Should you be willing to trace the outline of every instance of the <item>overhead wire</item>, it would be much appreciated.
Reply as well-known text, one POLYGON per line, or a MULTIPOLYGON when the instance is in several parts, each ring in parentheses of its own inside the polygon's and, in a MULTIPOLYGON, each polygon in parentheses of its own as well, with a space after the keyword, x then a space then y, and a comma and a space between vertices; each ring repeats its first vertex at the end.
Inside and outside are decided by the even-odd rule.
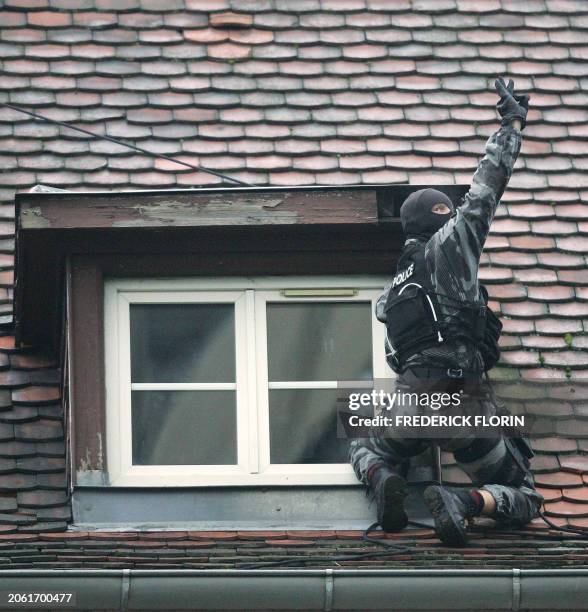
POLYGON ((126 147, 154 158, 164 159, 189 168, 216 176, 223 179, 240 185, 250 187, 254 185, 209 168, 199 165, 192 164, 164 154, 156 153, 147 149, 120 140, 106 135, 97 134, 83 128, 78 127, 66 122, 53 119, 32 111, 27 110, 17 106, 0 101, 0 107, 4 107, 18 112, 23 113, 38 119, 76 131, 86 134, 94 138, 111 142, 126 147))

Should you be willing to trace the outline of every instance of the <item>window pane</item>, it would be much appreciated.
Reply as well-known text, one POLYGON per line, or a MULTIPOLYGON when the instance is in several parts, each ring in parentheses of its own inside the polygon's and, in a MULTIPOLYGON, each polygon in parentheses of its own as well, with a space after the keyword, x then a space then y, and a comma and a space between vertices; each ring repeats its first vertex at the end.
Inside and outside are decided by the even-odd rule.
POLYGON ((268 366, 269 381, 363 380, 372 378, 371 302, 339 303, 335 302, 305 303, 267 303, 268 366))
POLYGON ((337 397, 341 395, 341 390, 331 389, 327 390, 269 390, 270 416, 270 463, 304 464, 309 463, 347 463, 347 439, 337 437, 336 417, 337 397))
POLYGON ((233 304, 130 304, 131 357, 132 382, 176 382, 235 382, 235 332, 233 304))
POLYGON ((235 391, 133 391, 132 396, 132 431, 133 465, 140 465, 233 465, 237 464, 236 413, 235 391))

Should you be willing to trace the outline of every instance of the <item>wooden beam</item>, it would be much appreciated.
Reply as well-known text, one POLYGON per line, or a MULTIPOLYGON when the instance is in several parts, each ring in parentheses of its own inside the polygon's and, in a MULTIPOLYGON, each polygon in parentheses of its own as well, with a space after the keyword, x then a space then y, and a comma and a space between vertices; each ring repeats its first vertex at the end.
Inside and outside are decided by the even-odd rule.
POLYGON ((102 473, 106 465, 106 442, 104 368, 103 303, 103 281, 101 268, 89 261, 82 261, 74 259, 71 266, 71 288, 72 344, 71 348, 72 362, 72 416, 73 438, 76 442, 74 448, 74 474, 82 473, 102 473))
POLYGON ((110 194, 71 194, 43 194, 41 198, 37 193, 20 198, 19 224, 22 231, 73 229, 155 228, 214 226, 340 224, 362 224, 377 223, 378 217, 376 189, 354 190, 326 190, 317 188, 297 191, 244 192, 240 190, 228 190, 218 193, 197 193, 143 194, 131 193, 123 197, 114 197, 110 194))

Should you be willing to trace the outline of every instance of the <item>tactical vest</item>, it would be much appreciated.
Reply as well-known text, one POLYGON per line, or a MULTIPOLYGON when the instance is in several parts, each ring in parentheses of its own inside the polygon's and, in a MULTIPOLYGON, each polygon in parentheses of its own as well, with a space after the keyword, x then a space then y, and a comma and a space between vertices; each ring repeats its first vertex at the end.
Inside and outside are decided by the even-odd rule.
POLYGON ((407 245, 403 252, 385 304, 388 352, 388 361, 395 372, 402 372, 407 359, 425 349, 440 345, 448 340, 458 340, 475 345, 482 355, 485 371, 491 369, 499 359, 500 353, 498 345, 502 324, 498 318, 487 305, 488 293, 484 286, 480 284, 480 292, 483 299, 475 302, 460 302, 434 292, 426 268, 424 253, 426 244, 419 241, 407 245), (454 316, 442 315, 447 306, 454 316), (440 302, 445 307, 440 309, 440 302))

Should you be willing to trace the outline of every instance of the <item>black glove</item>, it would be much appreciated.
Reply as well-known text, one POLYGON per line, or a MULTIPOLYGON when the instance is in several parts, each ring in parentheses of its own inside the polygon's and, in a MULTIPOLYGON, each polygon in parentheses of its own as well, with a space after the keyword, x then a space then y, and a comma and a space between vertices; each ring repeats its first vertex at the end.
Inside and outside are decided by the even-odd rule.
POLYGON ((507 86, 500 76, 495 82, 495 86, 497 91, 500 96, 500 100, 497 104, 497 109, 502 118, 502 125, 511 124, 513 119, 520 119, 521 123, 521 129, 525 128, 530 96, 528 95, 518 95, 514 93, 514 83, 511 78, 507 86))

